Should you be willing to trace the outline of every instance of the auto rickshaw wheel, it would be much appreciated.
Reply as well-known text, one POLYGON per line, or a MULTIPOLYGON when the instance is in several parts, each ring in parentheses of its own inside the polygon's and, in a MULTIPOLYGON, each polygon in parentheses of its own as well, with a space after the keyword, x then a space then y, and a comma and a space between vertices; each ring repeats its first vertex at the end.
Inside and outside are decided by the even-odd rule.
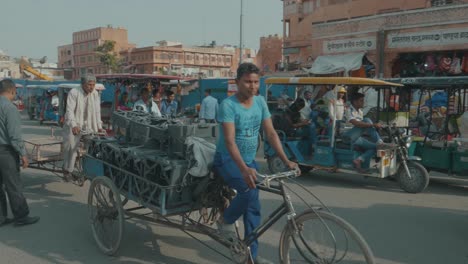
POLYGON ((407 174, 406 170, 402 164, 399 169, 396 176, 401 188, 405 191, 409 193, 417 193, 421 192, 425 190, 429 183, 429 174, 425 168, 419 163, 411 161, 407 161, 408 169, 410 173, 410 178, 407 174))

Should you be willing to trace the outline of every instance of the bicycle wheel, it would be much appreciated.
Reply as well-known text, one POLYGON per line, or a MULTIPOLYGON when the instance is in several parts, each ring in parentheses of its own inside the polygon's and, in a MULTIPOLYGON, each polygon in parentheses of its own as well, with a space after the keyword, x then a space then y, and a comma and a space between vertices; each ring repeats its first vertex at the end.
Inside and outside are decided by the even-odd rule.
POLYGON ((98 176, 91 183, 88 195, 88 208, 93 235, 98 246, 102 252, 108 255, 113 255, 119 248, 123 233, 124 215, 122 204, 120 199, 120 195, 112 181, 108 177, 98 176))
POLYGON ((358 231, 351 225, 341 218, 331 213, 319 210, 308 210, 295 217, 295 221, 298 228, 297 234, 290 223, 287 224, 282 233, 279 246, 280 261, 285 264, 298 263, 312 263, 316 264, 329 263, 375 263, 372 251, 358 231))

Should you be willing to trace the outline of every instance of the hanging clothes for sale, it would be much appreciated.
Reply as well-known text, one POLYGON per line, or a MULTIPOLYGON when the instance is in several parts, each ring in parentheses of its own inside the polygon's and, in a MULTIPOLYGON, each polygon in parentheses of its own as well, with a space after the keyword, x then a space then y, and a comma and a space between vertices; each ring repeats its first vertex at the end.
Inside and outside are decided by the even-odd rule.
POLYGON ((426 56, 425 65, 425 70, 432 71, 436 69, 437 67, 437 63, 436 65, 434 54, 429 54, 426 56))
POLYGON ((452 60, 452 62, 450 68, 449 73, 454 74, 460 74, 461 72, 461 62, 460 58, 456 57, 455 56, 452 60))
POLYGON ((439 70, 443 72, 448 72, 450 70, 452 62, 452 60, 451 58, 446 56, 442 56, 439 62, 439 70))
POLYGON ((463 55, 463 57, 461 65, 461 69, 463 72, 468 73, 468 52, 465 52, 463 55))

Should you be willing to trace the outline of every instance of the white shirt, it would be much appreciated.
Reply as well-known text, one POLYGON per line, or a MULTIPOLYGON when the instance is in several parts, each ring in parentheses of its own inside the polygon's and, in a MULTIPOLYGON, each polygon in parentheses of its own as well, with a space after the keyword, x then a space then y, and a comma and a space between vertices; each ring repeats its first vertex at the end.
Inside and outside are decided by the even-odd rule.
POLYGON ((151 113, 152 115, 156 117, 160 117, 162 116, 158 106, 156 103, 156 102, 151 101, 151 108, 149 108, 147 104, 141 99, 135 103, 133 107, 133 111, 143 111, 147 113, 151 113))
POLYGON ((349 122, 352 120, 363 121, 363 112, 361 109, 357 110, 355 109, 353 105, 349 105, 351 106, 347 109, 346 114, 347 121, 349 122))
POLYGON ((304 109, 303 107, 300 111, 301 117, 301 119, 305 120, 310 119, 311 108, 310 107, 311 105, 310 100, 308 100, 304 99, 305 103, 304 109))
POLYGON ((58 107, 59 105, 59 97, 56 95, 54 95, 51 100, 51 105, 54 107, 58 107))

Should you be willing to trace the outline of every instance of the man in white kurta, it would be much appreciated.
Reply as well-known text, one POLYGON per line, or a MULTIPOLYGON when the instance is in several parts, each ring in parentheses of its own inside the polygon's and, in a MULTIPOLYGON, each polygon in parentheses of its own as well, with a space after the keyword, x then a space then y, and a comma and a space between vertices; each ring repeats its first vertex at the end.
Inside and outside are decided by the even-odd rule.
POLYGON ((94 134, 102 131, 102 127, 100 103, 100 97, 97 91, 94 89, 96 81, 95 77, 89 75, 81 78, 81 87, 72 89, 68 94, 64 125, 63 130, 63 151, 64 155, 63 160, 64 180, 68 182, 71 178, 71 174, 74 169, 81 137, 88 134, 94 134))

